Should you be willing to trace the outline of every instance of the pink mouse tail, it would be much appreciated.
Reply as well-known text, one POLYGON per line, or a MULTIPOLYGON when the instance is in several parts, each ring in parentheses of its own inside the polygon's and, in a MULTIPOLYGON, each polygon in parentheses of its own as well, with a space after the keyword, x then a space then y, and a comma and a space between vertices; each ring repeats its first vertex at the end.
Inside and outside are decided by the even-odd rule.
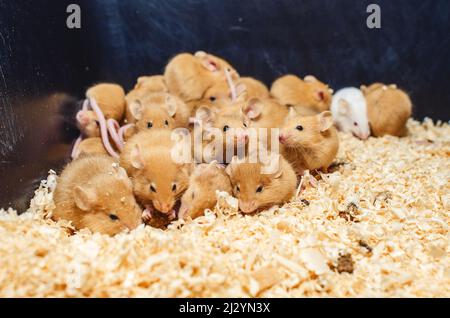
POLYGON ((112 119, 109 119, 106 121, 107 125, 108 131, 118 150, 122 151, 124 144, 121 139, 118 133, 119 129, 120 131, 120 126, 118 122, 116 120, 112 119))
POLYGON ((105 118, 102 112, 94 98, 89 98, 89 103, 91 107, 96 114, 98 118, 100 126, 101 137, 105 148, 110 155, 115 158, 118 159, 119 157, 118 153, 114 150, 109 141, 107 125, 105 118))
POLYGON ((72 159, 76 159, 78 157, 79 153, 79 144, 80 144, 82 140, 82 136, 80 135, 75 142, 72 149, 71 156, 72 159))
POLYGON ((236 87, 232 79, 231 74, 231 70, 228 68, 225 69, 225 74, 227 81, 228 85, 230 88, 231 94, 231 98, 233 102, 236 100, 237 96, 237 92, 236 87))
POLYGON ((133 124, 128 124, 119 128, 118 133, 119 139, 122 144, 122 148, 123 147, 125 143, 124 136, 125 132, 130 128, 136 126, 133 124))

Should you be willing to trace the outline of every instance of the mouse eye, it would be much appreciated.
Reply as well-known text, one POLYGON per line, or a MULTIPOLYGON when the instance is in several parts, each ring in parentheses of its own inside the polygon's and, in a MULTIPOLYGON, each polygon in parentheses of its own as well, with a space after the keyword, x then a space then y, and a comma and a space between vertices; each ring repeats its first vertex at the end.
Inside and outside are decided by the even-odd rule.
POLYGON ((258 188, 256 190, 257 193, 259 193, 263 191, 263 186, 258 186, 258 188))
POLYGON ((193 191, 191 196, 193 200, 195 196, 195 193, 193 191))
POLYGON ((208 98, 210 99, 209 100, 212 102, 214 102, 216 99, 216 97, 212 96, 208 98))
POLYGON ((95 120, 95 123, 98 127, 100 125, 98 120, 95 120))
POLYGON ((169 125, 168 120, 165 120, 164 125, 167 127, 169 125))
POLYGON ((243 125, 246 129, 247 127, 247 125, 244 121, 243 125))
POLYGON ((153 126, 152 122, 147 122, 147 128, 149 128, 149 129, 153 127, 153 126))
POLYGON ((109 217, 112 221, 118 221, 119 219, 119 217, 118 216, 114 214, 110 214, 109 217))
POLYGON ((356 122, 352 123, 355 125, 353 126, 358 126, 358 123, 356 122))
POLYGON ((150 185, 150 189, 152 192, 156 192, 156 187, 155 189, 154 185, 150 185))
POLYGON ((238 186, 236 186, 236 192, 240 192, 240 187, 238 186))
POLYGON ((230 127, 227 125, 226 124, 223 128, 224 133, 225 132, 228 131, 230 127))
POLYGON ((296 127, 297 130, 302 131, 303 130, 303 126, 299 125, 296 127))
POLYGON ((175 192, 177 188, 176 184, 173 184, 172 187, 172 191, 175 192))

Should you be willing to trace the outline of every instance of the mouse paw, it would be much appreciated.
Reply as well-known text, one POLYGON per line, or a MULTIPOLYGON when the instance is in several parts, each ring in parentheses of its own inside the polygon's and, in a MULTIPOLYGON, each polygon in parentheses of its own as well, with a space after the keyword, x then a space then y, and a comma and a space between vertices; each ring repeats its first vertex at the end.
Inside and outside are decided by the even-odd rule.
POLYGON ((170 220, 174 220, 176 217, 176 212, 177 211, 173 210, 168 214, 168 219, 170 220))
POLYGON ((142 216, 143 221, 146 223, 150 222, 152 220, 153 216, 152 214, 154 210, 150 207, 145 207, 147 208, 143 211, 142 216))

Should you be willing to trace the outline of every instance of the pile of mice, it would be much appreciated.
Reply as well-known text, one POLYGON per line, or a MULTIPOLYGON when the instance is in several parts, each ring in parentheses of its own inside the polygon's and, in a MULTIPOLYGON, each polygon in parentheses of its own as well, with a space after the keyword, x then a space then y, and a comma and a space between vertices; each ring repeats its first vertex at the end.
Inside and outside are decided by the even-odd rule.
POLYGON ((0 293, 2 297, 46 296, 68 297, 258 297, 332 296, 341 297, 450 297, 449 246, 448 242, 450 199, 449 182, 450 124, 435 124, 428 120, 420 123, 411 119, 408 123, 409 135, 403 138, 388 136, 360 141, 349 134, 339 133, 341 144, 334 167, 326 174, 317 174, 315 187, 306 181, 305 189, 289 203, 249 216, 238 212, 236 200, 222 192, 218 193, 218 203, 214 209, 190 222, 175 221, 165 231, 142 225, 128 234, 109 236, 82 230, 74 233, 69 221, 54 222, 49 217, 55 207, 50 189, 54 187, 55 177, 52 173, 36 192, 29 211, 18 216, 13 210, 0 211, 0 293))
POLYGON ((88 89, 82 110, 77 113, 76 120, 81 132, 73 151, 73 160, 61 173, 54 193, 55 209, 52 218, 69 220, 76 229, 88 228, 92 231, 112 235, 136 228, 143 221, 152 226, 163 227, 176 219, 190 220, 202 215, 216 204, 215 191, 223 191, 236 197, 240 212, 254 214, 276 205, 286 203, 305 186, 303 176, 309 172, 326 171, 333 163, 339 148, 337 129, 367 140, 371 130, 374 136, 390 135, 402 136, 407 134, 405 126, 412 107, 409 96, 395 85, 373 84, 368 87, 342 89, 332 96, 333 90, 310 74, 302 79, 294 75, 284 75, 273 82, 270 91, 262 82, 250 77, 243 77, 226 61, 219 57, 200 51, 193 54, 179 53, 166 64, 164 75, 145 76, 138 78, 136 85, 127 95, 120 85, 109 83, 97 84, 88 89))
POLYGON ((240 76, 227 61, 204 52, 178 54, 167 64, 164 75, 141 77, 127 95, 118 84, 102 83, 87 89, 85 102, 75 118, 81 134, 73 149, 72 159, 58 177, 53 171, 36 192, 28 212, 18 216, 12 209, 0 212, 0 295, 19 296, 224 296, 437 296, 448 295, 447 249, 449 196, 449 124, 409 121, 412 106, 408 95, 394 85, 374 84, 367 87, 342 89, 335 93, 315 77, 281 76, 269 89, 257 79, 240 76), (274 136, 280 143, 280 155, 268 144, 262 143, 264 135, 260 130, 251 136, 252 128, 266 130, 267 140, 274 136), (267 159, 250 147, 255 139, 258 151, 267 146, 267 159), (229 149, 244 155, 236 156, 226 165, 229 149), (188 161, 174 161, 173 153, 187 155, 188 161), (198 138, 204 147, 199 153, 192 146, 198 138), (256 153, 256 163, 248 160, 256 153))

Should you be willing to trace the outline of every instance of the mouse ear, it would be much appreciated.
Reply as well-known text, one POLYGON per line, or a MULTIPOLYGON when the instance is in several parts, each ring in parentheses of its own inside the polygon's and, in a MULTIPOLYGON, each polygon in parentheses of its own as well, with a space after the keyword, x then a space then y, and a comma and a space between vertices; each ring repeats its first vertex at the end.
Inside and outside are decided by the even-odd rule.
POLYGON ((257 119, 261 114, 264 106, 260 99, 256 98, 252 98, 247 104, 243 106, 243 111, 246 116, 250 119, 257 119))
POLYGON ((339 99, 338 102, 338 110, 339 114, 344 116, 348 114, 350 110, 350 106, 348 102, 344 99, 339 99))
POLYGON ((287 117, 292 118, 292 117, 296 117, 298 115, 297 112, 293 106, 289 107, 289 112, 287 117))
POLYGON ((236 87, 237 92, 237 96, 235 101, 236 103, 243 102, 247 101, 248 97, 248 92, 246 88, 245 84, 239 84, 237 88, 236 87), (239 89, 238 91, 238 87, 240 87, 239 89), (244 88, 245 85, 245 90, 244 88))
POLYGON ((238 97, 242 94, 246 93, 247 92, 248 94, 248 90, 246 84, 242 83, 240 83, 236 85, 236 89, 237 97, 238 97))
POLYGON ((317 101, 321 101, 325 100, 326 94, 327 93, 323 90, 318 90, 314 92, 314 97, 317 101))
POLYGON ((210 55, 203 51, 199 51, 194 54, 194 55, 200 62, 203 67, 212 72, 218 71, 220 69, 219 65, 210 55))
POLYGON ((168 94, 167 96, 166 94, 166 100, 165 105, 169 115, 170 116, 172 117, 175 116, 177 109, 177 104, 173 97, 172 96, 168 94))
POLYGON ((140 100, 135 100, 130 104, 129 108, 132 115, 136 120, 140 120, 142 117, 143 108, 142 104, 140 100))
POLYGON ((237 156, 233 156, 230 162, 225 169, 225 172, 230 176, 232 175, 235 164, 236 166, 239 162, 239 160, 237 156))
POLYGON ((83 211, 87 211, 91 209, 95 203, 97 196, 94 189, 90 187, 86 186, 78 186, 73 189, 73 195, 74 201, 77 207, 83 211))
MULTIPOLYGON (((262 163, 261 170, 261 174, 267 174, 274 178, 278 178, 281 176, 282 172, 280 156, 279 154, 271 153, 270 154, 262 163)), ((261 160, 263 159, 262 157, 261 160)))
POLYGON ((142 156, 142 154, 140 148, 138 144, 135 144, 132 149, 131 152, 130 157, 130 161, 132 166, 137 169, 142 169, 144 166, 144 162, 142 156))
POLYGON ((197 109, 195 117, 197 118, 197 120, 204 122, 210 122, 214 120, 215 116, 215 112, 210 108, 206 106, 201 106, 197 109))
POLYGON ((304 77, 304 81, 307 82, 316 82, 318 81, 317 78, 311 75, 308 75, 304 77))
POLYGON ((333 120, 332 113, 329 111, 324 111, 317 116, 319 116, 319 120, 320 132, 323 132, 329 129, 333 124, 333 120))

